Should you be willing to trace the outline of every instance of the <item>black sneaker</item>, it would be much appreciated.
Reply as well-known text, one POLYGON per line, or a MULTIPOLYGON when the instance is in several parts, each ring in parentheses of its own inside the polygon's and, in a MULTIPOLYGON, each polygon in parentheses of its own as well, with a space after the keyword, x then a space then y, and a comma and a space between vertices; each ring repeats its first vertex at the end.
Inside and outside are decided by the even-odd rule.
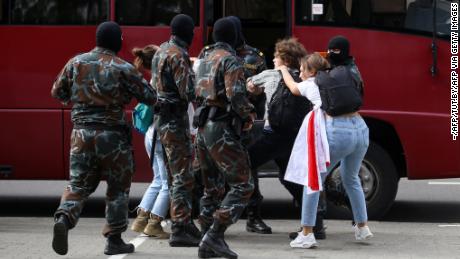
POLYGON ((248 218, 247 222, 246 229, 248 232, 253 232, 261 234, 272 234, 272 228, 265 224, 261 218, 248 218))

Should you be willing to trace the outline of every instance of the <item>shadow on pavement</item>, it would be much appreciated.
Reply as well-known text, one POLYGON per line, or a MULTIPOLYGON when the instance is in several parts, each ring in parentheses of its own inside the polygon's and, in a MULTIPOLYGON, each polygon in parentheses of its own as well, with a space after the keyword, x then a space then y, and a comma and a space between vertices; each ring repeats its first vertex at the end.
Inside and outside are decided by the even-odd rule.
MULTIPOLYGON (((396 201, 385 217, 380 221, 402 222, 450 223, 460 222, 460 202, 416 201, 396 201)), ((51 217, 59 204, 59 197, 10 197, 0 197, 0 217, 51 217)), ((263 218, 270 219, 285 219, 300 220, 300 208, 295 208, 291 200, 274 200, 264 200, 261 211, 263 218)), ((105 199, 98 197, 88 199, 82 213, 82 217, 104 217, 105 203, 105 199)), ((351 220, 351 214, 345 209, 335 207, 329 205, 326 217, 328 219, 336 219, 351 220)), ((140 203, 140 198, 131 198, 129 208, 132 210, 140 203)), ((132 212, 129 217, 134 217, 136 212, 132 212)))

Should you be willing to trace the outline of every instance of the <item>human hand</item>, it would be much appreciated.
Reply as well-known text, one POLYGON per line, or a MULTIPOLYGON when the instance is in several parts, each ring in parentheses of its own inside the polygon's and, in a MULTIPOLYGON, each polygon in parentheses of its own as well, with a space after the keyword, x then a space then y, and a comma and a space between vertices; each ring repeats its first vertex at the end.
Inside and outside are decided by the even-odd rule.
POLYGON ((252 94, 257 95, 261 94, 263 92, 263 88, 255 86, 251 80, 248 80, 246 86, 248 92, 252 94))
POLYGON ((282 70, 280 71, 285 70, 287 71, 287 66, 285 65, 281 65, 279 66, 278 66, 274 69, 278 70, 282 70))
POLYGON ((190 61, 193 63, 197 60, 199 59, 196 57, 190 57, 190 61))
POLYGON ((251 112, 253 113, 250 113, 246 122, 244 123, 242 131, 248 131, 252 129, 254 122, 254 121, 256 117, 256 113, 255 112, 251 112))

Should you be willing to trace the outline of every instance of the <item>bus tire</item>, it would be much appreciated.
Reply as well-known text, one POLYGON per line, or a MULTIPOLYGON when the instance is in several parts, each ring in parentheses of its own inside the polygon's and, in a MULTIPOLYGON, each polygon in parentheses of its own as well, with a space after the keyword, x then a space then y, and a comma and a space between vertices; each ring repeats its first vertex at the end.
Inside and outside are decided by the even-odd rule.
POLYGON ((397 192, 399 181, 400 178, 395 165, 390 156, 384 149, 374 142, 371 141, 361 167, 360 174, 361 182, 365 193, 368 216, 369 219, 376 220, 381 219, 388 211, 391 207, 395 199, 397 192), (370 182, 369 176, 374 178, 374 182, 370 182))
MULTIPOLYGON (((376 220, 382 218, 391 207, 395 199, 397 193, 399 178, 396 168, 391 158, 385 150, 376 143, 371 141, 367 152, 361 166, 359 174, 366 201, 368 216, 369 219, 376 220)), ((330 208, 334 211, 338 212, 340 216, 348 215, 351 216, 351 211, 344 210, 344 208, 351 208, 351 206, 340 177, 339 167, 337 166, 328 176, 325 183, 326 196, 331 205, 336 208, 330 208)))

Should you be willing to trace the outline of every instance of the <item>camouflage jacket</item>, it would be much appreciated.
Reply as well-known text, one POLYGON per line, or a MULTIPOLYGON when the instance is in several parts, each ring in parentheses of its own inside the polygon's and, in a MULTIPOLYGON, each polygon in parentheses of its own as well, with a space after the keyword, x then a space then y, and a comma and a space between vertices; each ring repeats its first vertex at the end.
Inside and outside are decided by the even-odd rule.
POLYGON ((170 40, 162 44, 152 59, 152 85, 158 94, 158 100, 160 103, 179 104, 187 108, 188 102, 195 101, 195 91, 194 87, 195 83, 195 76, 191 67, 189 55, 186 49, 187 45, 186 43, 174 36, 172 36, 170 40))
POLYGON ((246 44, 244 44, 244 45, 236 49, 237 56, 242 60, 244 69, 244 74, 246 79, 259 73, 267 69, 267 68, 264 55, 261 51, 246 44))
MULTIPOLYGON (((246 79, 257 74, 258 74, 267 69, 265 59, 263 53, 257 49, 245 44, 241 47, 236 49, 236 54, 243 67, 244 71, 244 78, 246 79)), ((213 45, 208 45, 203 48, 198 57, 198 59, 202 59, 207 56, 209 52, 213 51, 215 44, 213 45)))
POLYGON ((208 47, 213 50, 208 51, 202 58, 197 71, 197 82, 196 93, 198 102, 202 104, 206 100, 207 105, 225 108, 230 105, 232 110, 242 119, 246 119, 250 113, 254 111, 254 108, 247 98, 247 94, 244 77, 244 72, 240 62, 236 56, 235 51, 226 43, 219 42, 208 47))
POLYGON ((65 105, 69 102, 73 103, 71 115, 73 124, 83 125, 95 123, 109 126, 126 125, 124 106, 129 103, 133 97, 146 104, 155 104, 157 99, 156 93, 142 76, 142 74, 129 63, 120 58, 113 52, 107 49, 97 47, 89 52, 76 56, 68 61, 68 62, 57 77, 52 88, 51 93, 53 97, 61 100, 65 105))

